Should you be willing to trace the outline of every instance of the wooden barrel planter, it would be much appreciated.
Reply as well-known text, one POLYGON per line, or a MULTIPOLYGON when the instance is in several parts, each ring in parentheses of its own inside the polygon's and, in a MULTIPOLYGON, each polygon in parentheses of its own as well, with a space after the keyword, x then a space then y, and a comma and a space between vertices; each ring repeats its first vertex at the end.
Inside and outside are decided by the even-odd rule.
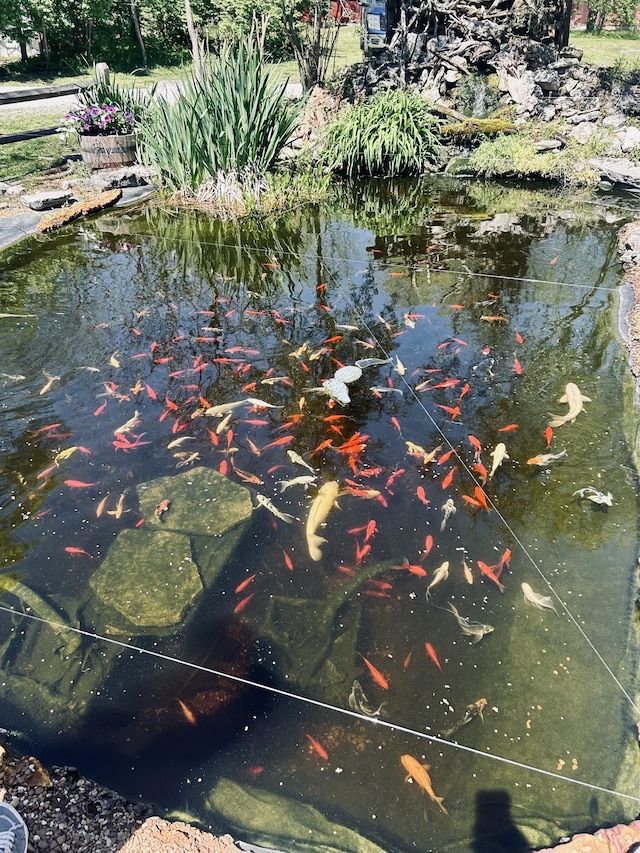
POLYGON ((117 168, 133 164, 136 160, 136 133, 100 136, 80 135, 79 141, 83 162, 92 169, 117 168))

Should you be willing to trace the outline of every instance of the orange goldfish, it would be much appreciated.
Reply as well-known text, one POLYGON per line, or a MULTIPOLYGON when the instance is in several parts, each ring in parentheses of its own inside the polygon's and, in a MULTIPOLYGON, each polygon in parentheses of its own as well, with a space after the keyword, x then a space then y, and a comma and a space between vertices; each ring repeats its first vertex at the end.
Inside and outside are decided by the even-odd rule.
POLYGON ((420 764, 412 755, 405 754, 401 756, 401 761, 402 765, 407 772, 406 780, 413 779, 416 783, 429 797, 434 802, 438 805, 443 813, 448 815, 449 813, 443 803, 444 798, 436 795, 434 791, 431 779, 428 772, 429 766, 420 764))

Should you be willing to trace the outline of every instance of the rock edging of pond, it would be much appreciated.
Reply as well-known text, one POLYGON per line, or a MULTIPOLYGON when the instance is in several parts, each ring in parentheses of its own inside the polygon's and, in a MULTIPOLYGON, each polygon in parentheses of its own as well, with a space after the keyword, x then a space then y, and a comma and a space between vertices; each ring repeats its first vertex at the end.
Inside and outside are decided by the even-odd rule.
MULTIPOLYGON (((123 208, 147 199, 156 193, 156 188, 148 171, 138 167, 129 167, 116 170, 106 170, 86 180, 76 181, 73 185, 70 179, 64 180, 61 188, 52 178, 51 185, 56 184, 55 188, 48 188, 36 193, 27 193, 21 185, 13 186, 0 181, 0 198, 5 204, 0 203, 0 250, 10 246, 27 236, 38 233, 39 227, 46 216, 51 216, 51 210, 64 211, 63 206, 69 201, 78 199, 84 205, 90 204, 91 200, 110 190, 121 189, 121 197, 114 203, 113 208, 123 208), (7 215, 3 216, 3 206, 7 215)), ((81 210, 82 214, 93 212, 81 210)))

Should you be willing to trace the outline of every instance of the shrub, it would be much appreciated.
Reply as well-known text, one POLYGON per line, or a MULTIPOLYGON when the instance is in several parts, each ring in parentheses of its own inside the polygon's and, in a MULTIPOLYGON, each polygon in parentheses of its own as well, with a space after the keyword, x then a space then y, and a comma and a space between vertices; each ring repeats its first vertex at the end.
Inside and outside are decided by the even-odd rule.
POLYGON ((284 99, 286 83, 274 86, 269 81, 259 48, 253 40, 247 39, 233 45, 225 44, 217 57, 209 57, 203 64, 202 79, 190 78, 183 82, 180 96, 172 103, 159 98, 143 122, 140 152, 144 162, 156 168, 164 185, 174 192, 193 193, 206 181, 233 173, 246 175, 248 170, 260 177, 269 169, 294 130, 299 110, 284 99))
POLYGON ((352 176, 360 174, 393 176, 403 174, 418 174, 427 170, 434 165, 440 154, 441 148, 437 135, 441 121, 431 110, 427 100, 409 91, 389 89, 376 93, 373 97, 350 109, 329 125, 326 131, 324 157, 330 169, 352 176))

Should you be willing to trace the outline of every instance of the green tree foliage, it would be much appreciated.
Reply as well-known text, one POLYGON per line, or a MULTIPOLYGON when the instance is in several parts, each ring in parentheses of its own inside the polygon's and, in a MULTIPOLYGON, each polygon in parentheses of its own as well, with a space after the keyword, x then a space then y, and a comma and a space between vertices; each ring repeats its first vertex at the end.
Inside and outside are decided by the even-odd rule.
MULTIPOLYGON (((107 61, 111 67, 129 70, 156 63, 165 65, 189 60, 190 48, 184 2, 170 2, 166 0, 1 0, 0 5, 0 34, 5 35, 24 45, 35 40, 39 42, 41 55, 47 61, 57 64, 61 61, 78 59, 82 62, 107 61)), ((278 0, 240 0, 230 3, 219 0, 191 0, 194 22, 201 39, 214 53, 229 36, 236 39, 249 35, 254 16, 267 18, 264 47, 266 56, 275 61, 292 56, 285 30, 278 0)))
POLYGON ((606 19, 613 20, 623 26, 631 29, 635 28, 636 15, 640 7, 640 0, 590 0, 588 6, 587 31, 601 32, 606 19))

